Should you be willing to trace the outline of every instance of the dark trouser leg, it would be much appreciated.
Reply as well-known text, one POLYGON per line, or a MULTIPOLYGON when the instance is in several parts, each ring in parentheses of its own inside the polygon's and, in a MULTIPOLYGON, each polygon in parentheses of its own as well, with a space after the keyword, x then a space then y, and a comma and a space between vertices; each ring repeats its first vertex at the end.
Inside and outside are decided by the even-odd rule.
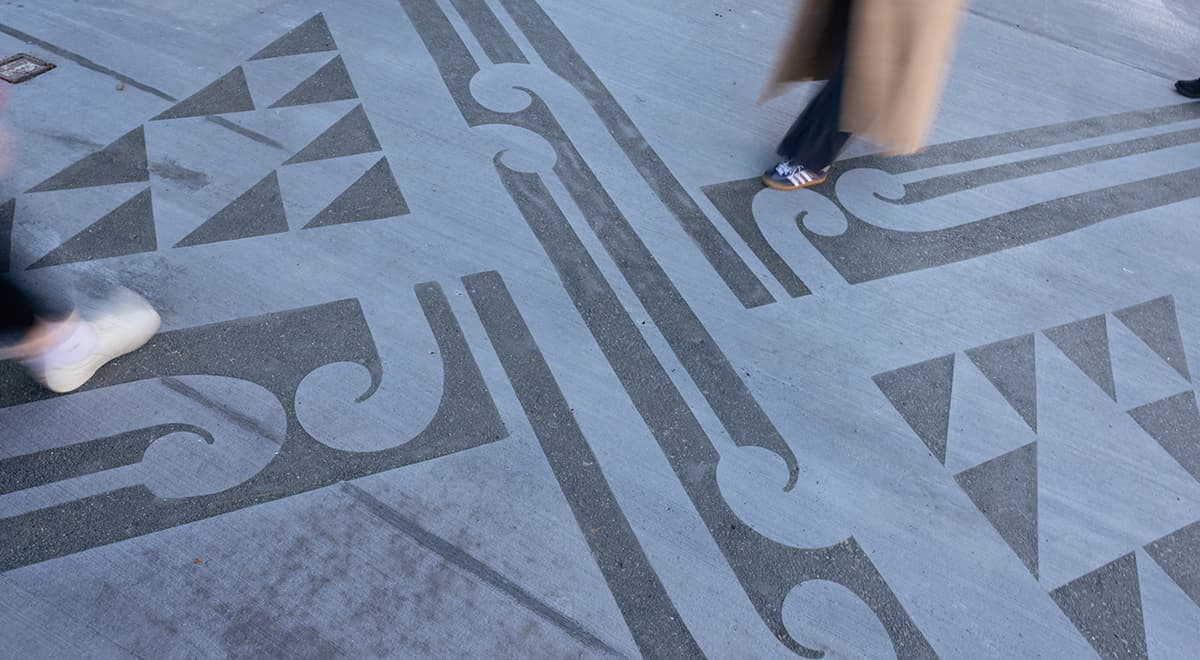
POLYGON ((38 307, 33 298, 14 285, 6 278, 0 276, 0 341, 11 341, 18 340, 37 325, 38 307))
MULTIPOLYGON (((839 130, 846 65, 846 53, 843 47, 836 68, 829 81, 813 99, 788 131, 777 149, 778 154, 792 163, 810 170, 819 170, 831 165, 852 135, 839 130)), ((848 32, 850 11, 847 2, 841 19, 842 29, 848 32)))
POLYGON ((839 130, 841 107, 841 77, 830 80, 795 122, 780 143, 777 153, 795 165, 799 165, 811 170, 819 170, 831 165, 852 135, 839 130))

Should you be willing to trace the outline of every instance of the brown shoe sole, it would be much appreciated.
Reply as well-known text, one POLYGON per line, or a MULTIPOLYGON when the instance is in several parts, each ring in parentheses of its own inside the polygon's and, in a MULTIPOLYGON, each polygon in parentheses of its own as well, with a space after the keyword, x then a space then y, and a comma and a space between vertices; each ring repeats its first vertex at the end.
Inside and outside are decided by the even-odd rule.
POLYGON ((794 191, 810 187, 824 183, 827 179, 827 176, 799 185, 789 185, 779 184, 765 175, 761 177, 762 182, 769 188, 782 191, 794 191))

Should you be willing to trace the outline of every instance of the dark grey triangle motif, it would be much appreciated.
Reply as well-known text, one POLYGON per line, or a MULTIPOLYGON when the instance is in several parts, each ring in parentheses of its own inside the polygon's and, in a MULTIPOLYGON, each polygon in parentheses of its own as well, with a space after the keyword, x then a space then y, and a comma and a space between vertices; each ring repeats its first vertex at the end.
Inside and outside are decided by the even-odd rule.
POLYGON ((275 108, 327 102, 357 98, 357 93, 342 58, 338 55, 301 83, 269 108, 275 108))
POLYGON ((1049 329, 1043 332, 1081 371, 1106 392, 1112 400, 1117 401, 1105 314, 1049 329))
POLYGON ((287 165, 365 153, 380 151, 381 146, 361 104, 360 104, 332 125, 283 164, 287 165))
POLYGON ((268 45, 251 57, 250 61, 281 57, 299 54, 332 51, 338 49, 325 20, 323 14, 319 13, 268 45))
POLYGON ((1135 553, 1130 553, 1051 592, 1052 598, 1103 659, 1147 659, 1144 620, 1135 553))
POLYGON ((965 352, 972 361, 1021 416, 1033 431, 1037 432, 1037 408, 1035 342, 1034 335, 1031 334, 972 349, 965 352))
POLYGON ((1038 577, 1038 512, 1037 443, 1035 442, 986 462, 956 475, 955 479, 1001 536, 1023 562, 1032 575, 1038 577))
POLYGON ((1145 550, 1174 582, 1200 607, 1200 522, 1196 522, 1182 528, 1146 546, 1145 550))
POLYGON ((305 229, 394 217, 407 214, 409 210, 394 177, 386 157, 381 159, 318 214, 304 227, 305 229))
POLYGON ((288 227, 276 171, 272 172, 177 243, 175 247, 185 247, 286 232, 288 227))
POLYGON ((242 67, 239 66, 191 96, 179 102, 153 119, 158 120, 173 119, 229 113, 251 111, 255 109, 242 67))
POLYGON ((157 250, 157 244, 151 190, 147 188, 73 236, 30 266, 30 270, 38 268, 153 251, 157 250))
POLYGON ((101 149, 68 166, 59 172, 27 191, 31 193, 101 186, 107 185, 149 181, 144 128, 139 126, 101 149))
POLYGON ((1115 312, 1114 315, 1120 320, 1158 355, 1186 379, 1190 382, 1190 376, 1176 313, 1173 297, 1166 296, 1115 312))
POLYGON ((1188 391, 1164 399, 1144 405, 1129 411, 1134 420, 1166 450, 1194 478, 1200 481, 1200 410, 1198 410, 1194 392, 1188 391))
POLYGON ((877 375, 872 379, 912 429, 941 463, 945 465, 955 356, 952 354, 877 375))

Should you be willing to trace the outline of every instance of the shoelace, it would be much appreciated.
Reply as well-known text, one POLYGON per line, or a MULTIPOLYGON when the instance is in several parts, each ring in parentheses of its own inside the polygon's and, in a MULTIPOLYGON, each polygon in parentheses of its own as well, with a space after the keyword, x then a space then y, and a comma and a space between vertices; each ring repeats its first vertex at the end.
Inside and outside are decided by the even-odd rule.
POLYGON ((781 177, 789 177, 804 168, 800 166, 794 166, 788 161, 781 161, 775 168, 775 173, 781 177))

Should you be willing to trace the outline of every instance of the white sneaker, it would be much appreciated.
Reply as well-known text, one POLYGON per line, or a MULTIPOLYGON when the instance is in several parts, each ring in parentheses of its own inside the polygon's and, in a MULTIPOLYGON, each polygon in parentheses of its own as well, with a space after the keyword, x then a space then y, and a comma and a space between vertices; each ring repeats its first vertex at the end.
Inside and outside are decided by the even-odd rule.
POLYGON ((90 380, 97 370, 111 360, 140 348, 158 331, 161 321, 160 316, 141 296, 127 289, 120 288, 105 308, 93 317, 80 319, 78 330, 61 346, 50 350, 47 354, 26 362, 34 378, 56 393, 66 393, 76 390, 90 380))

